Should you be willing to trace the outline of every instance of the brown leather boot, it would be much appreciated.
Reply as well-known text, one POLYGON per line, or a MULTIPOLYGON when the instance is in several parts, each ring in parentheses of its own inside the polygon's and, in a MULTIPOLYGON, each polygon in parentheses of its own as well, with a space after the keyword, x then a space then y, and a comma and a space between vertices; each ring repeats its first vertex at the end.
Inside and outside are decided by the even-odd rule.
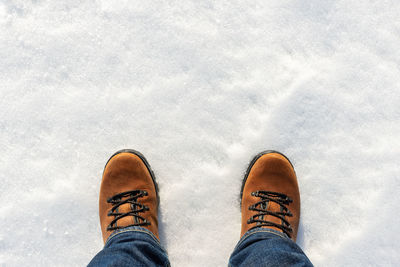
POLYGON ((130 226, 139 226, 149 229, 158 239, 158 203, 159 203, 157 186, 154 175, 147 161, 142 154, 134 150, 126 149, 117 152, 109 159, 104 169, 100 192, 99 205, 99 213, 102 232, 104 243, 113 231, 130 226))
POLYGON ((270 228, 287 234, 292 240, 296 241, 297 234, 300 215, 300 195, 296 175, 293 167, 290 161, 282 154, 276 151, 269 150, 258 154, 251 162, 248 168, 242 185, 241 194, 242 227, 241 234, 242 237, 247 231, 258 227, 265 228, 270 228))

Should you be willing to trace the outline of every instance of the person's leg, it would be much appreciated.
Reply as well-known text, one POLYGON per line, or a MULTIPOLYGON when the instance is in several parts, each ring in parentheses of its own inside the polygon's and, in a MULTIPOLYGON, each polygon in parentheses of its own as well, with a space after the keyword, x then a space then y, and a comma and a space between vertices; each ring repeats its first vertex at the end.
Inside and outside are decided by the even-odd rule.
POLYGON ((103 250, 98 253, 88 265, 90 267, 116 266, 120 267, 135 266, 169 266, 169 263, 166 251, 163 249, 158 240, 151 232, 144 228, 133 226, 132 227, 128 227, 122 230, 118 230, 110 236, 105 245, 103 250))
POLYGON ((306 266, 313 266, 302 250, 290 239, 285 235, 272 229, 269 230, 265 229, 254 229, 247 232, 240 240, 230 258, 229 262, 229 266, 306 266))
POLYGON ((257 155, 252 161, 249 166, 244 179, 241 192, 241 201, 242 223, 241 238, 230 258, 229 263, 230 266, 313 266, 304 253, 295 243, 297 235, 300 213, 300 195, 296 175, 293 167, 289 160, 281 153, 274 151, 266 151, 257 155))
POLYGON ((158 219, 157 215, 159 199, 154 175, 146 159, 139 152, 132 150, 121 150, 116 153, 110 158, 105 167, 100 192, 99 209, 100 221, 103 238, 105 244, 104 249, 97 254, 89 264, 90 267, 105 266, 170 266, 166 252, 162 247, 159 241, 158 228, 158 219))

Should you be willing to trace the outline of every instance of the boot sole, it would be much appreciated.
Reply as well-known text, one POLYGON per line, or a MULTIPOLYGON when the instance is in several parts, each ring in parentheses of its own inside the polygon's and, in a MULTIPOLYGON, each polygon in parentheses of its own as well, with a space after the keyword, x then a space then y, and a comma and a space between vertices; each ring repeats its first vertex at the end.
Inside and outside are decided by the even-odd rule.
POLYGON ((287 159, 294 171, 294 167, 290 160, 282 153, 274 150, 265 150, 265 151, 258 153, 251 161, 246 171, 242 184, 240 194, 240 207, 242 204, 242 200, 243 190, 249 174, 253 166, 258 159, 264 155, 272 153, 275 153, 280 155, 287 159))
POLYGON ((157 206, 158 206, 160 201, 159 196, 158 189, 158 185, 156 181, 154 173, 150 166, 150 165, 146 159, 143 154, 138 151, 131 149, 123 149, 116 152, 110 157, 105 165, 103 172, 111 159, 115 156, 122 153, 130 153, 135 155, 139 157, 145 165, 149 172, 151 176, 153 183, 155 187, 157 200, 157 206))

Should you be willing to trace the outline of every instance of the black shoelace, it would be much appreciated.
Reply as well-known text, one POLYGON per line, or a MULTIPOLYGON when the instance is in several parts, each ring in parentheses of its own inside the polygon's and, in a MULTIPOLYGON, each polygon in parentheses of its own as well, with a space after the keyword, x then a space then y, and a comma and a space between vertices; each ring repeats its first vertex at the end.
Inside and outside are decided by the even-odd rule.
POLYGON ((257 224, 253 227, 249 229, 265 226, 271 226, 280 229, 285 233, 291 238, 292 229, 289 223, 285 218, 287 216, 292 218, 293 215, 286 206, 292 203, 292 199, 285 195, 285 194, 268 191, 257 191, 251 193, 252 196, 261 198, 261 200, 255 204, 250 206, 249 210, 257 211, 258 213, 250 218, 247 222, 249 224, 255 223, 257 224), (280 212, 272 212, 267 210, 268 204, 271 201, 277 203, 280 207, 280 212), (265 220, 264 218, 266 215, 273 216, 279 218, 282 222, 281 224, 277 224, 273 222, 265 220))
POLYGON ((106 215, 115 217, 110 223, 107 228, 107 231, 111 231, 123 228, 130 226, 141 226, 150 225, 150 222, 143 217, 138 214, 149 210, 148 207, 138 202, 138 199, 148 195, 147 191, 141 190, 134 190, 120 193, 108 199, 107 202, 112 204, 113 206, 109 213, 106 215), (127 216, 134 216, 134 223, 132 224, 121 227, 116 225, 117 221, 122 218, 127 216), (127 204, 128 202, 131 206, 131 210, 127 212, 122 213, 118 212, 118 208, 122 205, 127 204), (126 198, 123 200, 121 199, 126 198))

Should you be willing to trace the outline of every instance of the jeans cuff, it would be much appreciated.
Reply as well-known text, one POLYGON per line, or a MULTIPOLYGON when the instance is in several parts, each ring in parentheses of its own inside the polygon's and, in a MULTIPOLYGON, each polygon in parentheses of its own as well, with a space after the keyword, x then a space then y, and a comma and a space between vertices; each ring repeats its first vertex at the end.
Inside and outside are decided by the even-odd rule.
POLYGON ((252 229, 246 232, 239 241, 236 247, 237 247, 244 241, 249 237, 255 234, 260 233, 267 233, 272 234, 278 236, 282 238, 289 239, 291 240, 286 234, 278 231, 274 229, 268 228, 254 228, 256 229, 252 229))
POLYGON ((124 233, 133 232, 138 232, 142 233, 147 234, 152 238, 162 247, 162 246, 158 238, 149 230, 143 227, 137 226, 130 226, 125 228, 116 230, 111 233, 111 234, 107 239, 105 243, 105 247, 110 241, 110 240, 119 235, 124 233))

